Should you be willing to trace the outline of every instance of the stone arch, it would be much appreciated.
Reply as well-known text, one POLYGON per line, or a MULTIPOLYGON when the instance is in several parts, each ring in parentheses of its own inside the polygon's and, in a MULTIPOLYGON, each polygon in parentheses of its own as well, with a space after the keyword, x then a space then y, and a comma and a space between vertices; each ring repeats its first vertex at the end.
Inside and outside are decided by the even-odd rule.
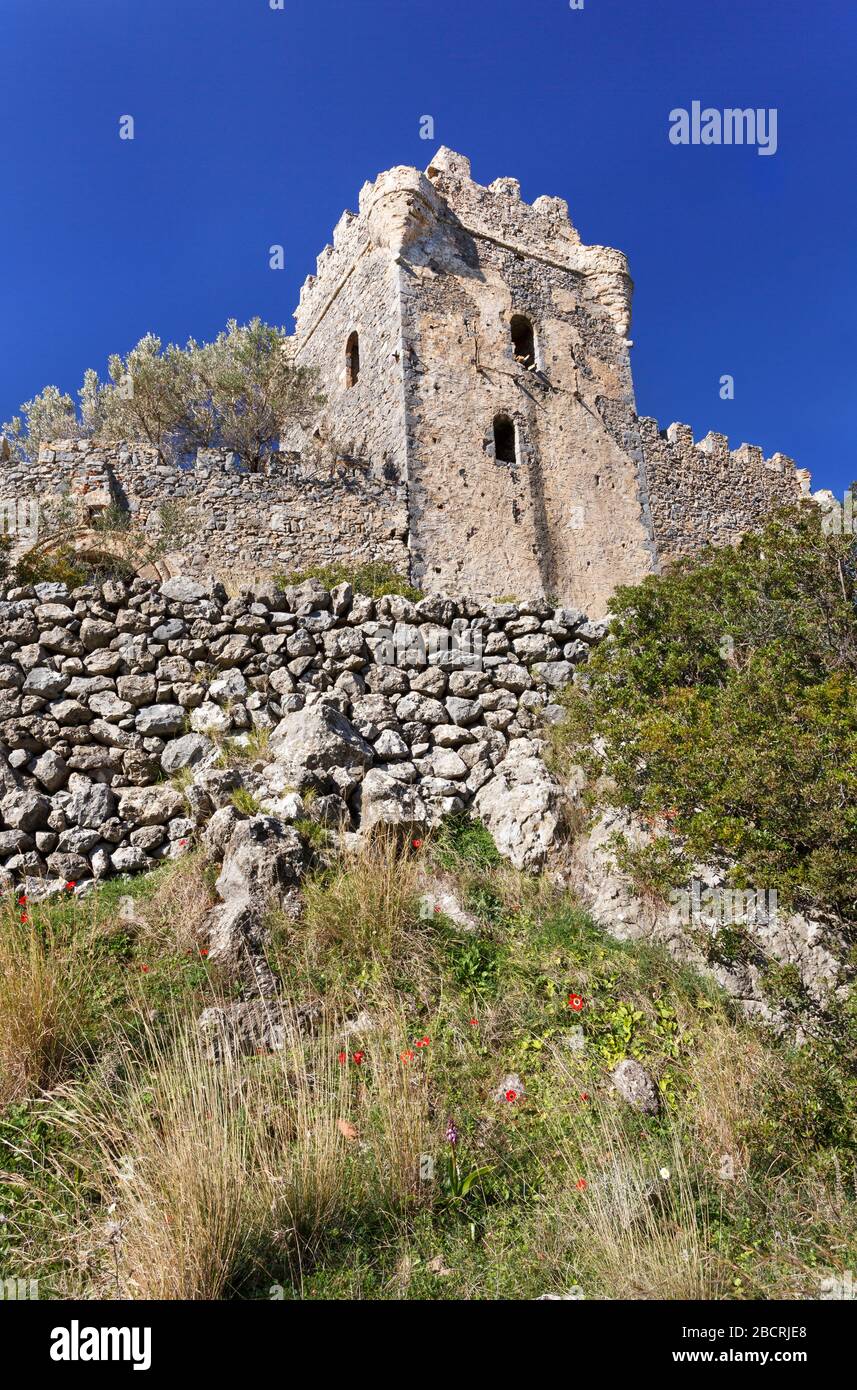
POLYGON ((350 388, 357 384, 360 371, 360 359, 359 336, 356 330, 349 335, 346 345, 346 387, 350 388))

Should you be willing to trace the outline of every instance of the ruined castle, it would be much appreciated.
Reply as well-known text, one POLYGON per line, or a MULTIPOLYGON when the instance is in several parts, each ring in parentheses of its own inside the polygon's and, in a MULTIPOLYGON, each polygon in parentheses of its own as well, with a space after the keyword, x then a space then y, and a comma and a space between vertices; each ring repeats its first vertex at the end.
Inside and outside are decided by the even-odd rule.
POLYGON ((155 526, 165 501, 182 501, 190 524, 180 552, 165 557, 161 573, 252 577, 340 562, 387 561, 425 591, 489 598, 550 595, 598 615, 617 584, 631 583, 709 542, 727 544, 761 523, 770 510, 809 493, 809 475, 786 457, 745 445, 731 452, 725 435, 710 434, 696 444, 686 424, 666 429, 636 414, 629 341, 632 287, 626 256, 617 250, 582 244, 562 198, 542 196, 527 205, 514 178, 499 178, 485 188, 472 180, 467 158, 443 148, 424 171, 398 166, 362 187, 357 214, 346 210, 302 289, 289 348, 297 364, 315 368, 327 402, 313 426, 288 429, 263 472, 250 472, 226 450, 202 450, 190 469, 168 466, 147 446, 58 441, 29 465, 0 460, 0 497, 14 504, 36 498, 42 520, 36 545, 52 547, 51 516, 72 506, 77 549, 103 548, 90 523, 111 502, 129 510, 141 526, 155 526), (330 464, 319 466, 319 439, 330 447, 330 464))

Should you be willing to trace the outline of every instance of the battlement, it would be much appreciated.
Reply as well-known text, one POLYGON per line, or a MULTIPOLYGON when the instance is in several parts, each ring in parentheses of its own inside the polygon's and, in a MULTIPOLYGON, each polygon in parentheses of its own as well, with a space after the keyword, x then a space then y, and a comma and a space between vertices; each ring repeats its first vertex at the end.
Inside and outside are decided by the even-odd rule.
POLYGON ((745 443, 731 450, 727 436, 712 431, 696 442, 690 425, 675 422, 663 430, 652 417, 639 417, 639 426, 656 548, 660 562, 665 565, 682 556, 695 553, 706 544, 724 545, 736 542, 741 535, 762 525, 767 515, 776 507, 790 505, 810 496, 811 483, 809 471, 797 468, 794 460, 778 451, 766 459, 762 448, 745 443))
POLYGON ((650 444, 656 440, 672 445, 681 454, 694 449, 707 458, 724 464, 728 459, 737 470, 762 467, 772 472, 787 476, 794 475, 800 495, 808 495, 811 487, 811 476, 808 470, 799 469, 793 459, 779 451, 766 458, 761 447, 743 443, 732 451, 727 436, 717 432, 709 432, 698 441, 694 441, 692 428, 687 424, 674 422, 663 430, 653 417, 639 417, 640 431, 644 444, 650 444))
POLYGON ((333 233, 333 244, 326 246, 317 259, 316 273, 304 281, 295 315, 298 338, 308 335, 360 255, 373 246, 385 246, 395 258, 406 252, 434 226, 453 220, 472 236, 492 240, 525 257, 543 261, 579 275, 589 294, 611 311, 619 336, 628 335, 632 284, 626 256, 610 247, 584 245, 570 218, 568 204, 562 197, 541 195, 531 205, 522 200, 519 180, 501 176, 485 187, 472 180, 469 159, 442 146, 423 173, 411 166, 398 166, 384 172, 360 189, 358 214, 346 210, 333 233))

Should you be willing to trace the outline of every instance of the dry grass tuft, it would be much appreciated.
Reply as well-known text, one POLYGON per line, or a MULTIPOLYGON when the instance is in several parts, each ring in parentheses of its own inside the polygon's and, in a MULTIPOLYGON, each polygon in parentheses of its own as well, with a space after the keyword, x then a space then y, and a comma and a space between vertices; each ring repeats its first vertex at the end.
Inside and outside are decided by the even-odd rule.
POLYGON ((546 1174, 541 1240, 559 1284, 582 1286, 587 1297, 668 1300, 719 1299, 727 1293, 730 1272, 714 1246, 692 1138, 676 1126, 648 1136, 641 1134, 610 1096, 595 1102, 571 1132, 563 1131, 546 1174))
POLYGON ((418 892, 420 881, 419 865, 402 850, 394 834, 378 834, 355 854, 336 863, 331 869, 306 881, 304 888, 304 913, 294 938, 301 948, 309 972, 325 961, 338 960, 367 972, 374 970, 386 973, 404 960, 415 964, 420 948, 418 892))
POLYGON ((202 855, 196 853, 186 855, 164 866, 160 874, 155 892, 149 898, 136 900, 135 913, 140 923, 140 938, 181 951, 193 950, 198 947, 200 929, 207 914, 217 900, 202 855))
POLYGON ((0 1107, 54 1085, 65 1075, 83 1041, 91 1011, 92 962, 88 947, 89 934, 85 931, 71 939, 53 927, 50 921, 28 911, 23 923, 12 908, 0 909, 0 1107))
POLYGON ((310 1040, 302 1036, 295 1020, 284 1014, 284 1050, 259 1057, 210 1062, 197 1031, 185 1027, 170 1047, 152 1037, 130 1071, 134 1079, 120 1094, 105 1084, 68 1099, 62 1122, 74 1137, 77 1163, 83 1150, 86 1185, 110 1218, 97 1230, 82 1209, 79 1244, 95 1251, 96 1279, 105 1298, 210 1300, 297 1280, 319 1257, 332 1230, 343 1233, 381 1207, 391 1214, 417 1196, 419 1154, 425 1145, 427 1103, 424 1089, 411 1084, 396 1056, 398 1020, 390 1019, 363 1046, 361 1064, 340 1060, 342 1046, 331 1029, 310 1040))

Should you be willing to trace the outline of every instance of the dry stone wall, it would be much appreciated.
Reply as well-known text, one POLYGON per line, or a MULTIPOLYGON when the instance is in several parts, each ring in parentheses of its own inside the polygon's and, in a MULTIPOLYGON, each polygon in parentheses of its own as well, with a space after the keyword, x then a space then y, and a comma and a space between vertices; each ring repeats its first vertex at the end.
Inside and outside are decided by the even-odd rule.
POLYGON ((315 579, 285 591, 263 584, 229 600, 223 588, 179 577, 160 585, 140 578, 69 591, 61 583, 9 589, 0 604, 0 885, 22 884, 35 897, 116 874, 144 870, 188 850, 199 828, 242 787, 255 798, 261 814, 289 824, 309 817, 332 830, 368 829, 380 822, 422 827, 470 806, 491 826, 502 848, 522 867, 541 863, 557 826, 557 793, 538 757, 543 721, 559 717, 556 695, 606 629, 581 613, 544 602, 482 606, 469 599, 427 598, 416 604, 396 595, 375 601, 342 585, 328 592, 315 579), (223 764, 226 740, 242 769, 223 764))

